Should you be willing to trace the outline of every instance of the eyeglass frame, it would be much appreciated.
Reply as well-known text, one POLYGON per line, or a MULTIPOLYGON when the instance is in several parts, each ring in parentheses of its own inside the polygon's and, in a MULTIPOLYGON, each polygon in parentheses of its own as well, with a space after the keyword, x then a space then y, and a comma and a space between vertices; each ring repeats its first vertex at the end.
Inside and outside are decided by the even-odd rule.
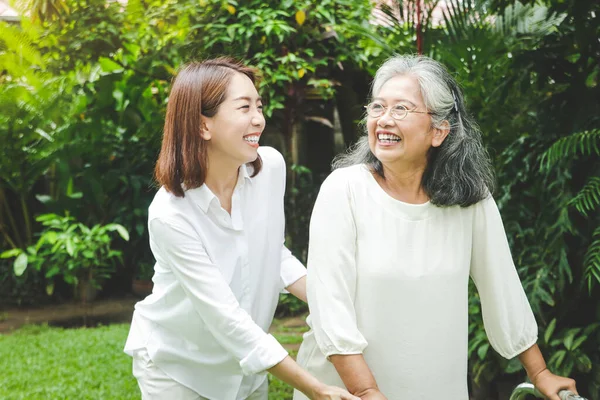
POLYGON ((362 107, 366 109, 366 114, 373 118, 378 118, 384 115, 388 112, 388 109, 391 109, 390 116, 395 120, 402 120, 407 117, 409 113, 414 113, 434 115, 434 112, 428 112, 412 110, 409 109, 405 106, 401 104, 397 104, 393 106, 385 106, 380 103, 372 102, 362 107), (369 107, 373 104, 378 104, 383 107, 383 111, 379 116, 374 116, 369 113, 369 107), (393 112, 393 108, 398 106, 402 106, 406 110, 401 118, 394 116, 393 112))

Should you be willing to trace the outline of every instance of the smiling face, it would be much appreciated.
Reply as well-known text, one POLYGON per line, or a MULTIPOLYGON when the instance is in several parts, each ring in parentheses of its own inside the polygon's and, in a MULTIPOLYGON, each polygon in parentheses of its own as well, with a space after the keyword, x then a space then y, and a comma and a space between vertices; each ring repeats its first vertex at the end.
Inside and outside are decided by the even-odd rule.
POLYGON ((254 161, 258 155, 257 151, 259 138, 265 128, 265 119, 262 112, 262 101, 253 83, 246 75, 236 72, 231 77, 224 100, 219 106, 215 116, 202 118, 203 122, 202 138, 207 141, 207 149, 209 158, 218 158, 224 161, 228 160, 237 166, 254 161))
POLYGON ((436 147, 442 144, 447 132, 431 126, 431 116, 427 112, 417 79, 410 75, 398 75, 386 81, 372 101, 388 108, 384 114, 376 118, 367 116, 367 126, 369 145, 372 152, 383 165, 389 167, 395 164, 425 166, 427 161, 427 153, 432 146, 436 147), (402 105, 410 111, 403 120, 393 119, 390 109, 397 105, 402 105), (423 113, 410 112, 417 111, 423 113))

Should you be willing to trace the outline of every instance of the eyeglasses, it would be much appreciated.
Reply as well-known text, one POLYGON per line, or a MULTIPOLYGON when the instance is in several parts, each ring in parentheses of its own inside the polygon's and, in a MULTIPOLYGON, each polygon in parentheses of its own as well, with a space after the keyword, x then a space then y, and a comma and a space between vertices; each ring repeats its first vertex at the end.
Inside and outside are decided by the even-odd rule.
POLYGON ((409 114, 407 113, 434 114, 431 112, 426 112, 411 110, 409 110, 406 106, 399 104, 389 107, 385 106, 377 102, 373 102, 363 107, 366 109, 368 115, 373 118, 377 118, 382 116, 387 112, 388 108, 392 108, 391 109, 390 113, 393 118, 397 120, 401 120, 405 118, 409 114))

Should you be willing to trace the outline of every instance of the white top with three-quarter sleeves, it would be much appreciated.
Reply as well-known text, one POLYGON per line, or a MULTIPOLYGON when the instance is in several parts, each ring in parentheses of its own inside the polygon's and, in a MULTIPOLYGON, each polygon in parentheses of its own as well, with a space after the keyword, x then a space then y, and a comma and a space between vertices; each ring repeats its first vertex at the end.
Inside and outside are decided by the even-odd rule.
MULTIPOLYGON (((498 208, 491 196, 469 207, 437 207, 430 203, 410 204, 395 200, 382 189, 365 165, 357 165, 334 171, 322 185, 311 219, 308 264, 308 295, 311 331, 307 332, 298 355, 299 363, 324 383, 343 386, 342 381, 327 357, 336 354, 362 354, 371 370, 382 393, 390 400, 413 399, 440 399, 467 400, 468 308, 468 290, 469 276, 475 281, 481 300, 485 328, 491 344, 503 357, 512 358, 537 342, 537 325, 514 265, 498 208)), ((306 398, 296 390, 294 400, 306 398)))
POLYGON ((174 380, 209 399, 228 400, 245 399, 263 383, 266 376, 262 372, 283 360, 288 353, 267 331, 272 321, 280 292, 306 274, 306 270, 284 245, 284 221, 283 199, 285 188, 285 165, 282 155, 272 148, 262 147, 258 150, 263 162, 262 170, 252 178, 246 166, 241 166, 232 198, 231 215, 222 208, 218 199, 206 185, 185 191, 185 197, 176 197, 161 187, 149 208, 149 225, 150 247, 156 260, 153 293, 136 305, 130 332, 125 348, 126 353, 133 355, 137 349, 145 348, 154 364, 174 380))

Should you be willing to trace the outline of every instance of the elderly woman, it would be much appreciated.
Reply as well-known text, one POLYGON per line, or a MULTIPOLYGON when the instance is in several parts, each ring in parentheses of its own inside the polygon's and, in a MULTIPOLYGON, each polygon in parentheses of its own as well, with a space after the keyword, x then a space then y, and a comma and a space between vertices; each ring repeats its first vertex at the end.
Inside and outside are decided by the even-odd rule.
MULTIPOLYGON (((372 90, 372 101, 366 107, 367 136, 335 163, 336 169, 322 185, 311 219, 308 265, 308 297, 312 330, 306 334, 298 356, 299 363, 326 384, 346 386, 351 393, 364 399, 467 399, 468 288, 469 276, 474 280, 480 294, 486 331, 493 348, 506 358, 518 356, 532 382, 550 399, 557 399, 560 388, 575 390, 575 381, 551 374, 537 346, 537 325, 513 263, 499 211, 491 195, 493 174, 476 125, 467 114, 459 86, 442 65, 426 57, 397 56, 384 63, 376 74, 372 90)), ((297 391, 293 399, 305 399, 297 391)))

